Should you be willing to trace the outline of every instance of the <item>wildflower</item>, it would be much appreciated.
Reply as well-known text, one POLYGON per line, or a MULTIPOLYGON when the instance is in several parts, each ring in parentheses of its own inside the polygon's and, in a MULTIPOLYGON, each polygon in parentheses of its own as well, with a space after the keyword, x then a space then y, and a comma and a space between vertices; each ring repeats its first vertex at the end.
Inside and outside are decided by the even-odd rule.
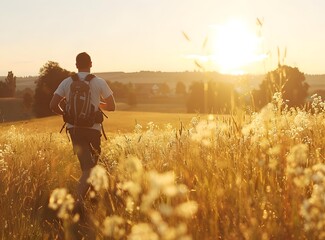
MULTIPOLYGON (((159 235, 163 235, 167 232, 168 232, 170 228, 169 227, 167 223, 165 222, 160 213, 160 212, 153 210, 151 210, 148 214, 149 218, 150 216, 151 223, 153 223, 154 224, 156 229, 159 234, 159 235)), ((168 238, 162 238, 165 239, 170 239, 168 238)))
POLYGON ((299 174, 296 174, 294 178, 294 182, 297 187, 304 187, 309 185, 311 181, 312 173, 311 169, 309 168, 299 168, 295 171, 299 174))
POLYGON ((150 225, 146 223, 138 223, 132 227, 130 235, 128 237, 129 240, 158 240, 159 238, 159 236, 154 231, 150 225))
POLYGON ((2 150, 0 150, 0 172, 3 171, 5 171, 7 169, 8 165, 6 161, 5 160, 5 155, 6 155, 4 151, 2 150))
POLYGON ((7 141, 12 142, 24 142, 26 138, 26 134, 25 136, 24 131, 20 131, 13 125, 11 125, 9 129, 6 133, 6 137, 7 141))
POLYGON ((298 111, 294 118, 293 122, 294 124, 295 129, 297 132, 301 132, 306 129, 308 129, 310 125, 310 121, 308 113, 307 113, 303 111, 298 111))
POLYGON ((135 126, 134 132, 137 133, 142 133, 142 125, 141 125, 137 123, 135 126))
POLYGON ((131 181, 126 181, 128 182, 124 182, 121 187, 122 190, 127 191, 129 192, 133 199, 137 201, 138 199, 138 197, 142 190, 141 185, 139 183, 131 181))
POLYGON ((170 123, 167 123, 165 126, 165 131, 170 132, 172 132, 174 128, 173 127, 170 123))
POLYGON ((167 192, 168 192, 168 188, 174 185, 175 181, 175 177, 174 172, 171 171, 160 174, 155 171, 151 171, 150 173, 149 171, 149 178, 150 184, 152 189, 156 189, 158 190, 163 189, 167 192))
POLYGON ((280 154, 281 152, 281 146, 279 145, 275 145, 275 146, 268 149, 268 154, 272 156, 276 156, 280 154))
POLYGON ((148 132, 152 132, 156 129, 158 129, 158 126, 156 125, 152 122, 148 122, 147 125, 148 132))
POLYGON ((312 179, 315 184, 319 184, 321 185, 325 184, 325 164, 320 163, 315 165, 312 168, 312 169, 314 173, 312 177, 312 179))
POLYGON ((204 146, 210 146, 211 144, 211 140, 213 137, 216 131, 216 126, 215 122, 211 120, 211 116, 207 121, 201 121, 197 123, 194 129, 192 129, 191 136, 191 140, 195 142, 202 143, 203 143, 204 146))
POLYGON ((187 186, 183 184, 179 184, 177 185, 173 183, 169 184, 168 184, 162 188, 162 192, 168 197, 175 197, 176 195, 180 195, 184 194, 188 192, 188 190, 187 186))
POLYGON ((150 189, 150 191, 142 196, 141 200, 141 204, 140 209, 144 212, 149 211, 153 203, 159 196, 159 191, 156 189, 150 189))
POLYGON ((95 191, 99 191, 102 189, 107 189, 108 187, 108 177, 105 168, 100 165, 97 165, 91 170, 90 175, 87 181, 89 183, 94 187, 95 191))
POLYGON ((261 138, 265 138, 267 135, 271 135, 273 134, 271 130, 274 125, 272 121, 274 121, 275 116, 273 104, 269 103, 258 113, 253 113, 251 122, 243 127, 241 131, 246 140, 249 136, 250 137, 252 138, 252 142, 259 142, 261 138))
POLYGON ((177 206, 175 210, 177 215, 184 218, 189 218, 191 217, 197 212, 198 208, 198 204, 194 201, 190 201, 183 203, 177 206))
POLYGON ((124 223, 125 223, 124 219, 118 216, 114 215, 115 216, 107 217, 105 219, 103 225, 103 234, 108 237, 110 237, 114 239, 119 239, 123 238, 125 234, 124 223))
POLYGON ((272 98, 274 103, 274 106, 277 107, 277 111, 278 109, 279 111, 284 104, 284 102, 283 97, 281 92, 275 92, 272 98))
POLYGON ((135 204, 132 198, 131 197, 127 197, 126 200, 126 208, 125 208, 127 212, 132 213, 134 210, 135 204))
POLYGON ((323 237, 317 239, 325 239, 325 220, 324 216, 325 212, 325 190, 323 186, 316 184, 313 187, 313 191, 311 197, 303 202, 303 204, 300 210, 300 213, 304 219, 305 220, 304 227, 306 231, 312 231, 318 235, 323 237))
POLYGON ((40 160, 44 160, 45 159, 45 155, 44 151, 40 150, 37 151, 37 156, 40 160))
MULTIPOLYGON (((120 171, 125 175, 129 175, 131 180, 135 182, 139 182, 142 177, 143 173, 143 167, 141 161, 135 156, 129 155, 131 156, 129 156, 121 162, 120 167, 120 171)), ((122 178, 125 176, 119 176, 122 178)))
POLYGON ((167 216, 167 217, 172 215, 173 213, 173 207, 171 205, 167 204, 160 204, 158 210, 159 208, 159 211, 162 215, 167 216))
POLYGON ((288 163, 287 168, 287 172, 290 173, 294 173, 299 166, 303 166, 304 167, 307 162, 307 160, 308 154, 307 156, 308 150, 308 146, 304 144, 298 144, 291 149, 287 157, 287 161, 288 163))
POLYGON ((56 188, 52 193, 50 197, 49 203, 48 207, 52 209, 58 211, 57 216, 62 219, 67 219, 69 216, 69 212, 70 214, 73 209, 74 205, 74 201, 75 202, 71 194, 68 194, 67 190, 64 188, 56 188))
POLYGON ((191 120, 191 124, 194 128, 199 122, 199 118, 195 117, 194 116, 191 120))
MULTIPOLYGON (((4 159, 0 159, 0 173, 2 171, 6 171, 6 170, 8 166, 6 162, 5 163, 4 159)), ((1 154, 0 156, 1 158, 1 154)))
POLYGON ((268 166, 272 169, 276 169, 276 167, 278 164, 278 156, 280 155, 281 151, 281 147, 280 145, 276 145, 273 147, 269 148, 267 152, 270 157, 268 166))
POLYGON ((324 102, 322 100, 321 96, 319 96, 316 94, 315 94, 311 96, 312 100, 312 107, 315 113, 316 114, 322 111, 323 108, 324 110, 324 102))

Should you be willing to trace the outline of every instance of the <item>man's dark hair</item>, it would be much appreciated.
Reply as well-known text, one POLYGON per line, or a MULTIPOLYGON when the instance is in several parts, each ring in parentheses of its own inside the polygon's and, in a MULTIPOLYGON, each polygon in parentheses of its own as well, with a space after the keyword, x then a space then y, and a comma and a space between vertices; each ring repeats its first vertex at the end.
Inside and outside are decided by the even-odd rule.
POLYGON ((77 68, 85 68, 89 67, 89 66, 91 63, 91 57, 85 52, 81 52, 83 53, 79 53, 76 58, 76 64, 77 68))

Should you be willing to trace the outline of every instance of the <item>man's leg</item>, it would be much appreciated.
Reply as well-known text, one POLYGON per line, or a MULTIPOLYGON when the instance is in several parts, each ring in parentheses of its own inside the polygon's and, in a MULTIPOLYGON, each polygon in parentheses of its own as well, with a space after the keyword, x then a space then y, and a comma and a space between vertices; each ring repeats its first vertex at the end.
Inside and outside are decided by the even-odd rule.
POLYGON ((77 154, 80 164, 82 172, 77 189, 78 197, 82 201, 86 195, 90 185, 87 181, 90 175, 91 170, 97 163, 101 149, 100 146, 100 137, 101 135, 99 131, 91 129, 76 129, 76 131, 70 129, 70 133, 75 153, 77 154))

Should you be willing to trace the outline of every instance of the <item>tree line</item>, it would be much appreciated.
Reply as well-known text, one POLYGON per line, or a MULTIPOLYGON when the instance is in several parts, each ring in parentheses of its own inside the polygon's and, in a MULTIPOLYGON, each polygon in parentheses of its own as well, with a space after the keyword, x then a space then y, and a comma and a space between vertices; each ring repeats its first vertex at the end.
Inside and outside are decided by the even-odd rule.
MULTIPOLYGON (((308 94, 308 84, 304 81, 306 80, 304 74, 300 72, 298 68, 285 65, 279 65, 275 70, 268 72, 260 84, 258 89, 255 89, 244 95, 236 90, 238 87, 231 83, 216 81, 214 79, 193 81, 187 90, 184 82, 177 82, 175 90, 177 95, 186 98, 186 104, 187 112, 192 113, 230 113, 237 107, 249 107, 256 112, 272 100, 272 97, 275 92, 281 92, 289 107, 301 107, 305 104, 308 94)), ((49 116, 53 114, 49 109, 49 103, 55 90, 62 80, 74 73, 62 68, 61 68, 57 62, 49 61, 39 70, 39 75, 35 83, 36 85, 34 96, 30 96, 30 93, 24 95, 24 102, 31 106, 36 117, 42 117, 49 116)), ((113 91, 116 98, 121 98, 126 99, 129 105, 137 105, 137 93, 133 83, 125 84, 118 82, 108 82, 113 91)), ((16 78, 10 70, 4 82, 0 81, 0 97, 14 97, 16 86, 16 78)), ((164 94, 169 91, 168 86, 163 86, 164 94)))
POLYGON ((289 107, 303 107, 307 99, 309 86, 305 81, 305 76, 298 68, 285 65, 279 65, 278 68, 272 71, 268 72, 261 83, 258 88, 243 94, 236 90, 237 86, 233 84, 221 82, 217 82, 213 80, 205 81, 198 81, 193 83, 190 87, 189 95, 187 103, 187 108, 188 112, 213 113, 229 113, 237 107, 248 107, 253 111, 258 111, 268 103, 272 101, 272 98, 275 92, 281 92, 284 100, 289 107))

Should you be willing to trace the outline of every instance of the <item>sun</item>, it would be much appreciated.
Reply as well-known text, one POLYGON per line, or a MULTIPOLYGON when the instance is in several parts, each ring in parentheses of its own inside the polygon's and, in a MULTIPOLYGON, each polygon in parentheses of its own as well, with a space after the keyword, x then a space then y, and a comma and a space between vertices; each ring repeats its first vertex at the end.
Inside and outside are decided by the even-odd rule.
POLYGON ((236 20, 232 20, 222 25, 213 27, 211 53, 213 61, 217 66, 220 72, 230 74, 243 74, 249 65, 260 61, 266 58, 266 54, 261 53, 261 37, 253 31, 249 29, 248 25, 242 21, 236 20))

